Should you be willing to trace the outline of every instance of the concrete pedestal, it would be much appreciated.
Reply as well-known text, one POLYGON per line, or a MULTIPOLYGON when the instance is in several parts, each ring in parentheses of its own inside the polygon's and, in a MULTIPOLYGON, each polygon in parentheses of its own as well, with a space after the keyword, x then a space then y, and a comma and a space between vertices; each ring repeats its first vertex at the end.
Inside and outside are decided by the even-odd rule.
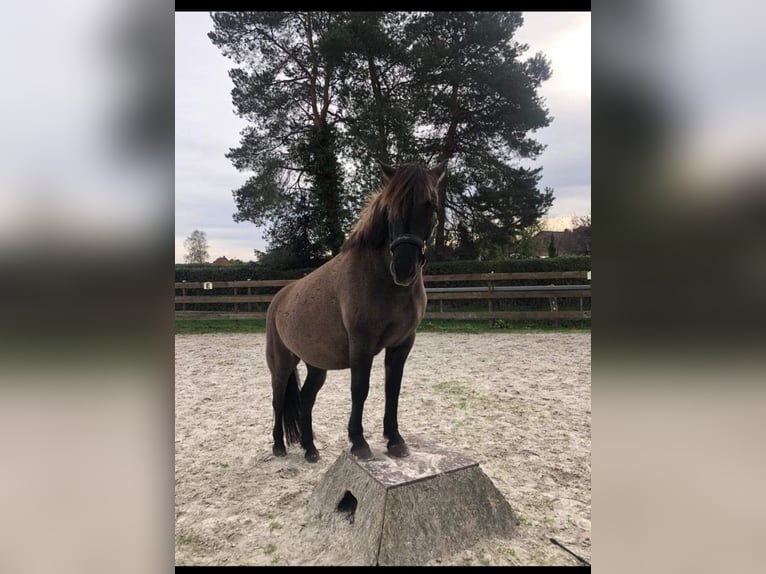
POLYGON ((484 537, 511 537, 517 522, 510 506, 476 462, 418 437, 408 437, 410 456, 403 458, 393 458, 377 451, 370 461, 362 461, 345 451, 328 470, 310 498, 309 511, 321 524, 328 536, 328 545, 334 546, 333 554, 349 564, 374 565, 419 565, 435 558, 446 557, 474 544, 484 537))

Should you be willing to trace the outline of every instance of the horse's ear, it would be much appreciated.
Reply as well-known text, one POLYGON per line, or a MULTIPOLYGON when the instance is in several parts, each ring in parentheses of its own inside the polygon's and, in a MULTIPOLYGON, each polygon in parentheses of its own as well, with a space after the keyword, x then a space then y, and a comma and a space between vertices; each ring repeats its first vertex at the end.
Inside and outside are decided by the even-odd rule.
POLYGON ((397 170, 393 167, 379 160, 376 160, 380 167, 386 181, 390 180, 394 175, 397 170))
POLYGON ((449 160, 445 159, 432 169, 430 171, 431 174, 436 176, 437 180, 437 184, 440 183, 446 174, 447 162, 449 160))

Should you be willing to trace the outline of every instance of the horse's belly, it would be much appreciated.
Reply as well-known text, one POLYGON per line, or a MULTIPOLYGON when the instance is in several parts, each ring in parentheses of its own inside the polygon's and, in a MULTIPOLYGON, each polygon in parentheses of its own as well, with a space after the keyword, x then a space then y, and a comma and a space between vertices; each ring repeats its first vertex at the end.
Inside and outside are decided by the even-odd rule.
POLYGON ((294 314, 289 312, 281 315, 277 318, 277 327, 282 341, 286 347, 300 359, 310 365, 321 369, 330 370, 344 369, 349 367, 348 339, 340 321, 328 321, 308 313, 294 314))
POLYGON ((331 341, 323 340, 315 343, 311 341, 302 340, 293 348, 287 345, 293 353, 306 363, 317 368, 327 370, 336 370, 349 368, 348 349, 347 341, 331 341))

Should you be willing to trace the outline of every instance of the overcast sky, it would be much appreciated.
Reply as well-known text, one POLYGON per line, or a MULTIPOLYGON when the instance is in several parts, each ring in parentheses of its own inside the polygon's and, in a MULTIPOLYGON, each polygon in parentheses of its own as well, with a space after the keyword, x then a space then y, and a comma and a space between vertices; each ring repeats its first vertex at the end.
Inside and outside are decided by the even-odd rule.
MULTIPOLYGON (((239 132, 246 124, 234 114, 230 96, 231 84, 227 71, 232 65, 206 37, 213 24, 207 12, 190 13, 176 12, 175 18, 175 262, 183 262, 185 239, 195 228, 206 232, 211 260, 223 255, 247 261, 253 259, 253 249, 265 250, 265 243, 259 229, 250 223, 235 223, 232 218, 235 208, 231 190, 241 186, 250 174, 236 171, 224 154, 239 143, 239 132)), ((551 228, 559 228, 573 217, 590 214, 591 160, 591 76, 591 13, 526 12, 524 24, 515 37, 530 46, 528 56, 540 50, 552 61, 553 75, 540 91, 554 119, 551 125, 536 134, 537 139, 549 147, 533 165, 543 165, 542 185, 554 188, 555 201, 548 214, 551 228)))

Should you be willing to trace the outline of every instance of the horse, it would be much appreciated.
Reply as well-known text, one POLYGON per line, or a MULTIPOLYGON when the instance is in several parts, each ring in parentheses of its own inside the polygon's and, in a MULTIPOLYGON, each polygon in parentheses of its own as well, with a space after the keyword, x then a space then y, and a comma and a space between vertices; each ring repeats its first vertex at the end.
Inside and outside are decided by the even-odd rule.
POLYGON ((357 222, 336 256, 306 276, 282 288, 273 298, 267 312, 266 358, 271 375, 274 414, 273 455, 286 457, 285 436, 289 445, 299 441, 308 462, 317 462, 320 457, 313 440, 312 412, 317 394, 325 383, 327 371, 351 369, 351 411, 348 426, 351 453, 362 461, 373 457, 364 435, 362 417, 374 357, 385 349, 385 407, 383 430, 389 456, 408 457, 409 449, 398 429, 398 403, 404 366, 415 340, 415 333, 424 315, 427 302, 422 273, 425 262, 425 247, 436 223, 438 188, 446 174, 446 160, 431 169, 412 163, 393 167, 379 161, 384 182, 370 197, 357 222), (307 374, 303 385, 299 386, 297 366, 300 360, 306 364, 307 374))

